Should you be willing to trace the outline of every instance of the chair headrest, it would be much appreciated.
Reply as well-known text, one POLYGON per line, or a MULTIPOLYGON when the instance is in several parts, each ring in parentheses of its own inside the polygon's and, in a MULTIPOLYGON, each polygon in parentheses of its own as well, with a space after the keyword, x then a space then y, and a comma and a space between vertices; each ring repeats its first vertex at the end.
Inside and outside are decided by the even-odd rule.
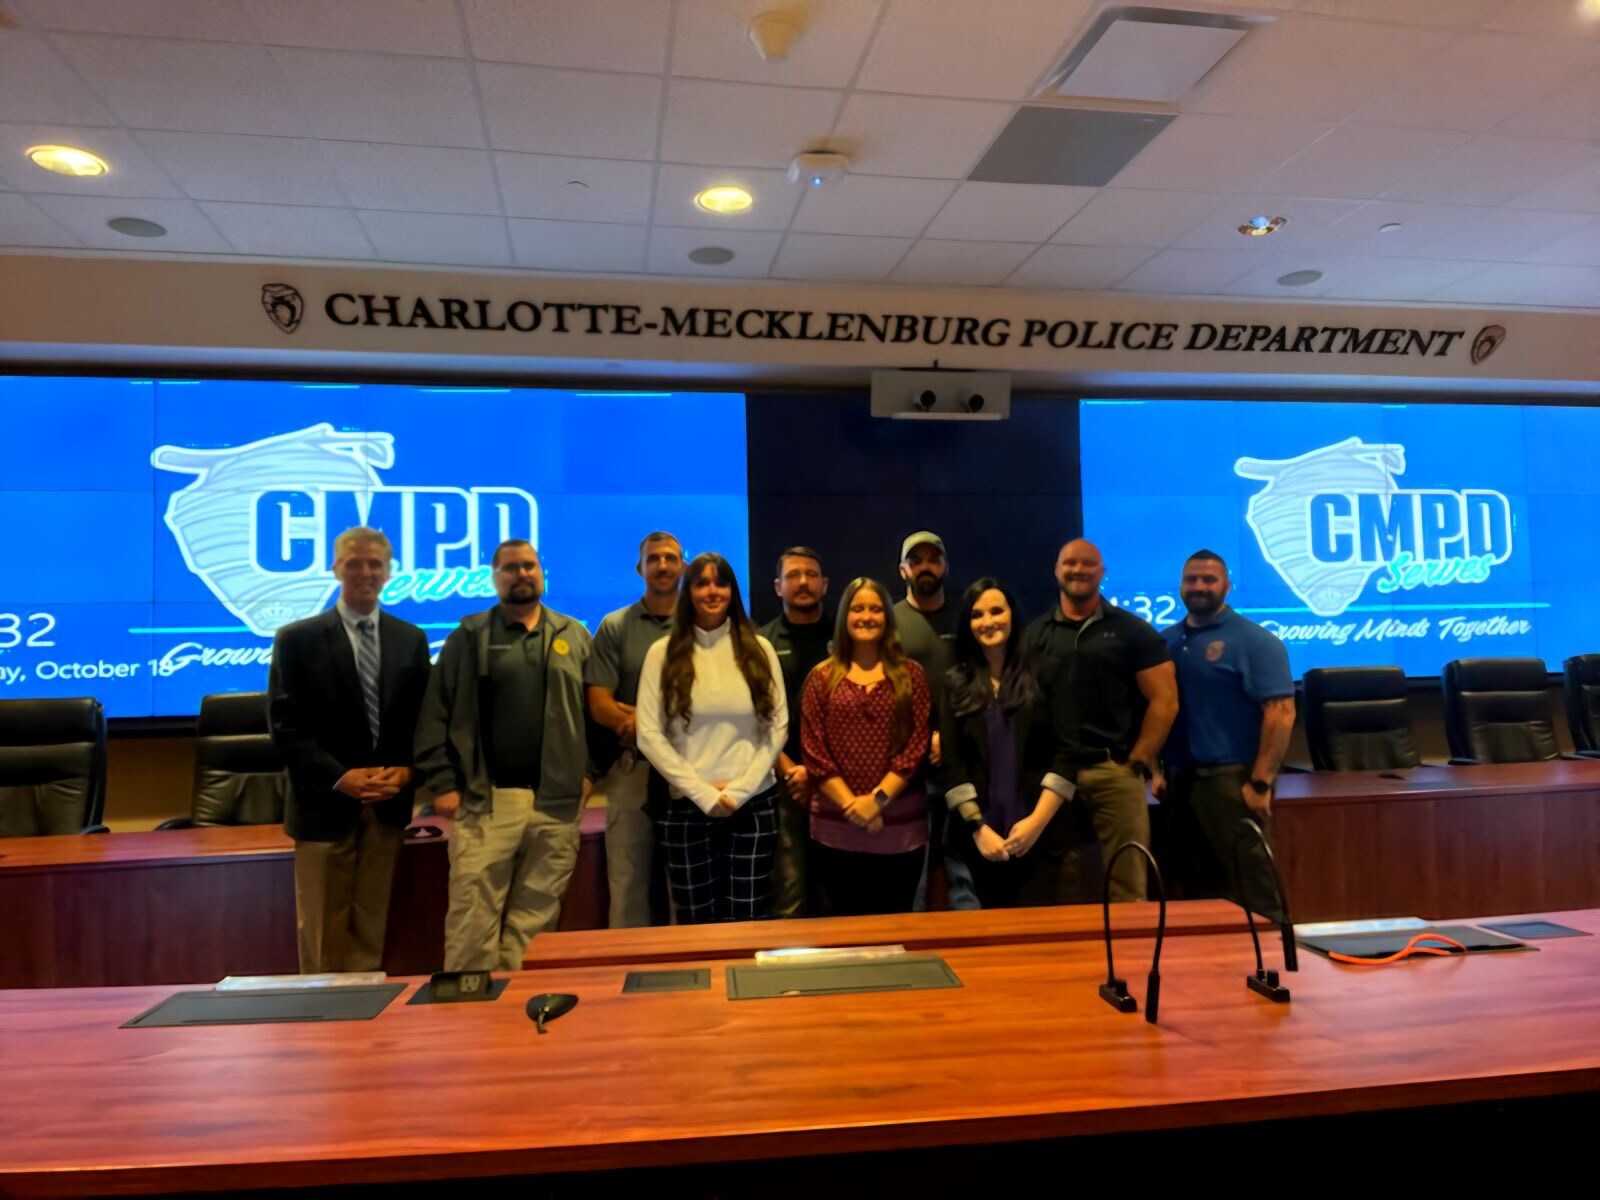
POLYGON ((1405 674, 1399 666, 1315 668, 1306 671, 1303 680, 1308 698, 1323 701, 1392 700, 1407 698, 1407 687, 1405 674))
POLYGON ((1571 657, 1565 660, 1564 667, 1567 674, 1576 682, 1583 685, 1600 685, 1600 654, 1585 654, 1571 657))
POLYGON ((105 728, 101 704, 92 697, 78 698, 24 699, 0 701, 0 745, 17 746, 94 742, 100 739, 105 728))
POLYGON ((197 737, 236 736, 267 733, 269 728, 266 692, 252 692, 211 694, 202 698, 197 724, 197 737))
POLYGON ((1446 676, 1459 691, 1542 691, 1547 687, 1548 673, 1544 660, 1537 658, 1466 658, 1446 664, 1446 676))

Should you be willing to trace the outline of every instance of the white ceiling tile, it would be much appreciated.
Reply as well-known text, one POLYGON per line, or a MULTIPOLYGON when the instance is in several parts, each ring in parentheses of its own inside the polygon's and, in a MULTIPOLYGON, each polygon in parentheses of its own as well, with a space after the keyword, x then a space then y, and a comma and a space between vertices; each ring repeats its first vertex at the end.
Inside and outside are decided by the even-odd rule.
POLYGON ((785 172, 771 169, 707 167, 666 164, 661 167, 657 178, 654 211, 650 219, 659 224, 714 229, 779 231, 787 229, 804 191, 804 184, 790 183, 785 172), (694 203, 694 197, 706 188, 725 185, 743 187, 753 198, 753 205, 742 213, 721 215, 704 211, 694 203))
POLYGON ((1300 11, 1324 15, 1381 21, 1458 26, 1475 25, 1487 18, 1504 4, 1506 0, 1297 0, 1300 11))
POLYGON ((1521 113, 1510 117, 1497 126, 1497 132, 1522 133, 1565 138, 1600 139, 1600 68, 1591 68, 1574 75, 1553 92, 1542 97, 1521 113))
POLYGON ((645 226, 552 220, 514 219, 508 222, 517 265, 535 269, 586 272, 642 272, 645 268, 647 231, 645 226))
POLYGON ((802 201, 793 225, 796 231, 892 236, 918 236, 955 188, 952 182, 850 175, 841 180, 810 191, 802 201))
POLYGON ((235 0, 10 0, 10 5, 30 26, 61 31, 121 34, 136 36, 241 41, 255 41, 255 31, 235 0))
POLYGON ((1261 264, 1259 256, 1246 252, 1168 249, 1157 253, 1118 284, 1119 290, 1184 293, 1222 293, 1233 282, 1261 264))
POLYGON ((840 108, 840 92, 759 86, 744 84, 674 79, 669 89, 660 157, 667 162, 715 164, 731 161, 754 166, 783 167, 797 154, 824 141, 840 108))
POLYGON ((1214 212, 1219 202, 1216 194, 1118 188, 1103 189, 1052 238, 1052 242, 1086 246, 1157 247, 1168 245, 1214 212))
POLYGON ((629 159, 654 158, 661 97, 660 80, 637 75, 609 74, 484 63, 477 70, 492 145, 501 149, 550 154, 629 159))
POLYGON ((825 5, 815 5, 809 17, 802 15, 803 30, 783 62, 763 62, 749 40, 748 30, 752 17, 783 6, 768 0, 679 0, 672 41, 672 68, 674 75, 767 84, 841 88, 849 84, 865 51, 883 0, 833 0, 825 5))
POLYGON ((1430 298, 1435 300, 1468 303, 1600 307, 1600 268, 1580 266, 1538 266, 1519 264, 1497 264, 1434 291, 1430 298))
POLYGON ((1517 196, 1508 202, 1510 207, 1559 211, 1600 213, 1600 158, 1588 160, 1573 171, 1561 175, 1551 181, 1517 196))
POLYGON ((148 131, 137 136, 145 148, 190 197, 197 199, 340 206, 346 202, 315 140, 227 134, 203 134, 148 131))
POLYGON ((1039 243, 1048 239, 1097 194, 1097 188, 1005 183, 969 182, 961 183, 925 231, 925 236, 938 239, 1006 241, 1039 243))
POLYGON ((263 41, 273 45, 425 55, 459 56, 465 51, 453 0, 242 0, 263 41))
POLYGON ((0 115, 9 121, 44 121, 71 124, 110 124, 115 122, 109 110, 61 58, 43 37, 0 26, 0 115))
POLYGON ((1079 290, 1104 290, 1114 286, 1153 255, 1150 249, 1092 245, 1049 245, 1041 248, 1008 278, 1007 285, 1022 288, 1049 288, 1079 290))
POLYGON ((714 234, 704 230, 657 227, 651 231, 647 268, 651 273, 685 276, 760 277, 768 273, 783 236, 774 232, 747 232, 725 231, 714 234), (725 264, 713 265, 693 263, 688 257, 690 251, 709 244, 734 251, 734 258, 725 264))
POLYGON ((20 246, 74 247, 80 245, 79 240, 37 208, 25 196, 0 192, 0 245, 20 246))
POLYGON ((865 59, 856 85, 862 89, 913 94, 1020 100, 1031 94, 1081 31, 1092 7, 1088 0, 1007 0, 1001 13, 994 5, 966 0, 892 0, 865 59))
POLYGON ((1600 266, 1600 219, 1589 218, 1585 224, 1519 257, 1530 263, 1566 265, 1600 266))
POLYGON ((482 147, 482 127, 469 67, 464 60, 280 47, 271 50, 318 138, 445 146, 482 147))
POLYGON ((993 286, 1001 283, 1038 248, 1032 243, 1014 243, 991 241, 951 241, 924 239, 916 243, 890 276, 896 282, 942 285, 993 286))
POLYGON ((314 258, 371 259, 373 250, 355 214, 349 209, 248 203, 202 202, 200 206, 237 252, 250 255, 314 258))
POLYGON ((260 45, 225 42, 194 42, 84 35, 59 35, 56 42, 85 78, 92 79, 125 125, 145 129, 248 133, 294 136, 305 132, 268 51, 260 45))
POLYGON ((75 128, 69 126, 0 124, 0 162, 5 163, 5 178, 18 190, 30 192, 56 192, 75 195, 138 196, 181 198, 183 194, 131 134, 121 129, 75 128), (109 169, 104 175, 93 177, 68 177, 44 170, 25 159, 26 150, 37 145, 68 145, 90 151, 106 161, 109 169))
POLYGON ((321 143, 325 159, 330 163, 351 203, 357 208, 488 215, 499 215, 501 209, 489 152, 479 150, 342 141, 321 143))
POLYGON ((1468 260, 1461 261, 1401 259, 1351 255, 1334 259, 1326 264, 1322 295, 1332 298, 1378 301, 1418 301, 1426 298, 1439 288, 1460 280, 1482 269, 1484 264, 1468 260))
POLYGON ((382 259, 398 262, 417 262, 459 265, 512 266, 504 222, 497 217, 361 210, 359 219, 382 259))
POLYGON ((1329 126, 1309 123, 1197 115, 1181 115, 1156 137, 1113 181, 1116 187, 1144 187, 1169 190, 1231 192, 1258 188, 1276 169, 1328 131, 1329 126))
POLYGON ((1590 218, 1580 214, 1529 213, 1525 211, 1466 206, 1375 201, 1365 205, 1330 228, 1320 243, 1325 249, 1340 253, 1421 258, 1507 261, 1521 256, 1587 224, 1590 218), (1397 223, 1400 227, 1386 234, 1378 231, 1383 225, 1397 223))
POLYGON ((1211 213, 1171 244, 1177 248, 1277 253, 1300 250, 1318 244, 1320 236, 1328 227, 1362 207, 1358 200, 1311 199, 1295 197, 1267 197, 1251 194, 1224 198, 1211 213), (1272 218, 1283 216, 1288 222, 1272 234, 1257 239, 1239 234, 1239 227, 1258 215, 1272 218))
POLYGON ((520 154, 497 152, 495 158, 508 215, 571 222, 585 221, 646 224, 650 218, 650 195, 655 167, 643 162, 520 154))
POLYGON ((1374 198, 1421 164, 1437 159, 1465 143, 1468 133, 1367 125, 1346 125, 1337 127, 1295 155, 1264 180, 1262 191, 1310 196, 1374 198))
POLYGON ((126 199, 96 196, 39 195, 32 198, 35 204, 87 246, 158 254, 171 251, 188 252, 226 253, 229 248, 195 204, 185 200, 161 199, 126 199), (107 220, 123 216, 140 218, 158 223, 167 229, 167 235, 157 238, 131 237, 114 231, 107 226, 107 220))
POLYGON ((656 73, 664 70, 670 5, 659 0, 461 0, 474 55, 479 59, 598 70, 656 73))
POLYGON ((1182 112, 1245 115, 1270 112, 1275 118, 1335 122, 1345 120, 1395 77, 1403 77, 1447 44, 1450 35, 1442 30, 1361 23, 1290 14, 1252 32, 1179 104, 1182 112))
POLYGON ((1293 254, 1275 254, 1268 252, 1259 255, 1257 265, 1221 290, 1223 294, 1237 296, 1258 296, 1291 299, 1306 299, 1320 294, 1321 282, 1308 286, 1288 287, 1277 282, 1278 278, 1289 272, 1318 265, 1293 254))
POLYGON ((875 237, 858 237, 822 234, 792 233, 786 237, 771 274, 778 278, 851 282, 872 282, 884 279, 914 243, 911 238, 875 237))
POLYGON ((850 94, 827 142, 851 155, 854 169, 867 174, 915 176, 925 178, 965 178, 1014 114, 1015 106, 1003 103, 857 93, 850 94))
POLYGON ((1361 121, 1421 128, 1481 131, 1492 127, 1512 113, 1520 112, 1580 73, 1587 57, 1584 45, 1501 34, 1478 33, 1462 37, 1425 63, 1391 76, 1384 86, 1375 87, 1354 118, 1361 121))
POLYGON ((1400 184, 1385 193, 1385 198, 1479 205, 1502 204, 1519 195, 1565 176, 1597 156, 1594 145, 1581 141, 1485 134, 1408 175, 1400 184))

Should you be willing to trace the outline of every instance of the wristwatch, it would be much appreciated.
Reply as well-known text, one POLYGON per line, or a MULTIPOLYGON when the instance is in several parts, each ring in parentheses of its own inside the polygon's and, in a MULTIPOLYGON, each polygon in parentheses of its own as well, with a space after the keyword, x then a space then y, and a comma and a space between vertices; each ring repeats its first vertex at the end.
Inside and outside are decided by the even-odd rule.
POLYGON ((1148 781, 1152 778, 1152 771, 1149 763, 1131 757, 1125 762, 1129 769, 1142 779, 1148 781))
POLYGON ((1253 791, 1259 795, 1266 795, 1270 793, 1272 789, 1272 784, 1268 781, 1258 778, 1250 778, 1247 785, 1253 791))
POLYGON ((892 802, 893 798, 880 788, 874 792, 874 797, 879 807, 880 813, 886 810, 892 802))

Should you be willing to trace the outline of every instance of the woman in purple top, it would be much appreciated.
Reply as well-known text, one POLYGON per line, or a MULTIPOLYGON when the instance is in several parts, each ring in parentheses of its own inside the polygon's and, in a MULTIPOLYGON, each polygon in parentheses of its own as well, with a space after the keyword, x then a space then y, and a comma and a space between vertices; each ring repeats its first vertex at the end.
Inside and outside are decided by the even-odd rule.
POLYGON ((1063 865, 1071 841, 1071 821, 1062 809, 1074 791, 1071 782, 1049 771, 1055 748, 1049 712, 1024 647, 1014 594, 993 578, 982 578, 965 590, 956 622, 954 665, 947 674, 941 723, 941 744, 947 803, 955 816, 950 832, 951 846, 960 845, 970 866, 979 900, 984 908, 1062 904, 1063 865))
POLYGON ((813 790, 808 861, 827 915, 860 915, 911 911, 921 874, 928 836, 926 800, 918 774, 929 739, 930 693, 921 666, 906 658, 894 633, 894 618, 885 587, 862 577, 847 585, 839 606, 832 652, 808 674, 802 693, 802 749, 813 790))

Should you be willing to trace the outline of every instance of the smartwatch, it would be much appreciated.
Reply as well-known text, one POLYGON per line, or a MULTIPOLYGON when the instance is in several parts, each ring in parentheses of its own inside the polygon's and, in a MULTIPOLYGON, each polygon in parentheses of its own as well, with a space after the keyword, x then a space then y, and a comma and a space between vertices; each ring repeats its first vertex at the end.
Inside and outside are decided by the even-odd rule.
POLYGON ((1272 784, 1264 779, 1254 778, 1249 779, 1247 784, 1257 795, 1266 795, 1270 793, 1272 789, 1272 784))
POLYGON ((886 810, 891 803, 893 798, 880 788, 874 792, 874 798, 879 807, 880 813, 886 810))

